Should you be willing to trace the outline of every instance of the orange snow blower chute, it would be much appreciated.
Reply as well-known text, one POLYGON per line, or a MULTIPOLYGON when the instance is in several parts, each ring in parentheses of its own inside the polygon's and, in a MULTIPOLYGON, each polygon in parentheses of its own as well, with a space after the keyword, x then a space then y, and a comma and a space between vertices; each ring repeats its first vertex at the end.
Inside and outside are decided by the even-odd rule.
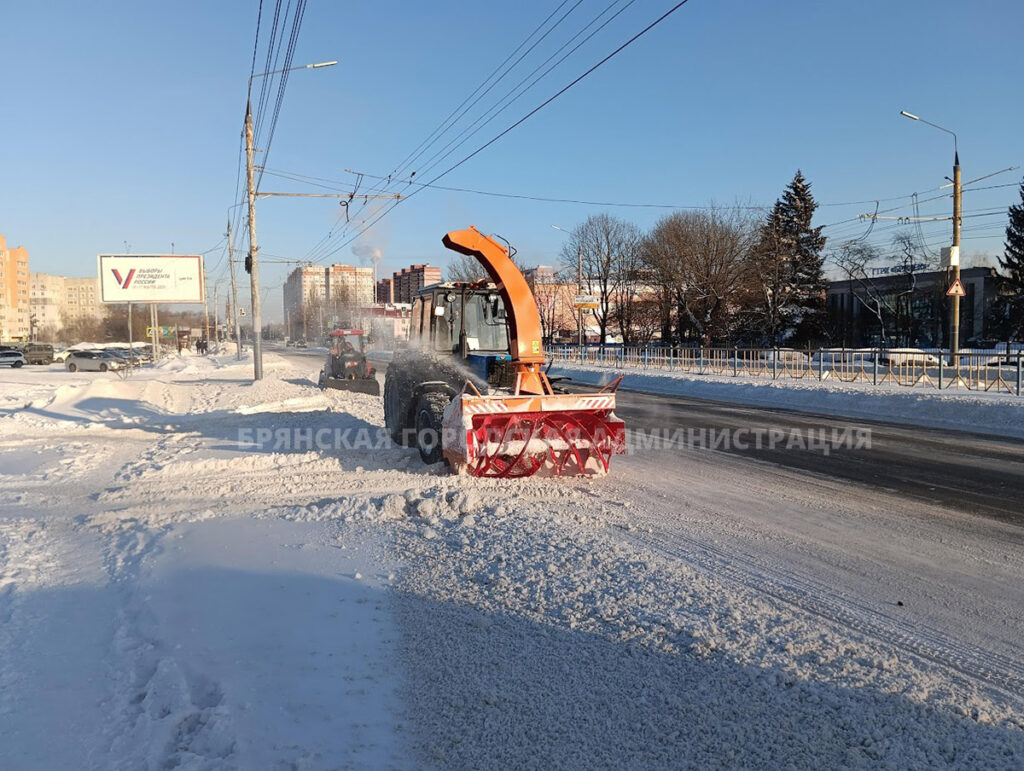
POLYGON ((614 414, 616 393, 621 377, 594 394, 555 393, 543 369, 542 329, 538 307, 527 281, 511 259, 505 248, 473 227, 448 233, 443 239, 445 247, 477 259, 486 270, 504 303, 515 383, 510 393, 483 394, 469 381, 444 412, 442 447, 444 455, 453 471, 484 477, 523 477, 535 474, 562 475, 601 475, 608 471, 611 454, 625 454, 625 426, 614 414))

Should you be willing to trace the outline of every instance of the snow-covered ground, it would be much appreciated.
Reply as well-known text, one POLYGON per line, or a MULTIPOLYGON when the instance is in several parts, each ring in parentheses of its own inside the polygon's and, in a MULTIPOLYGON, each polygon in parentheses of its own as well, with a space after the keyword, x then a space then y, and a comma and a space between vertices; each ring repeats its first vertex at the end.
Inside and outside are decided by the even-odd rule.
POLYGON ((377 397, 315 389, 316 365, 268 353, 264 381, 250 383, 251 365, 228 356, 173 358, 123 381, 115 375, 30 367, 0 374, 0 767, 16 769, 427 768, 923 767, 1018 768, 1024 763, 1024 597, 1024 537, 1011 525, 952 513, 894 495, 714 453, 650 451, 616 459, 611 476, 600 480, 465 480, 422 465, 415 452, 380 441, 381 407, 377 397))
POLYGON ((619 369, 557 362, 550 374, 566 376, 580 383, 603 385, 621 374, 625 375, 621 387, 656 394, 685 396, 727 402, 905 424, 967 431, 975 433, 1024 438, 1024 398, 1002 391, 937 390, 889 385, 872 386, 868 383, 788 379, 773 380, 761 378, 702 375, 624 368, 619 369))

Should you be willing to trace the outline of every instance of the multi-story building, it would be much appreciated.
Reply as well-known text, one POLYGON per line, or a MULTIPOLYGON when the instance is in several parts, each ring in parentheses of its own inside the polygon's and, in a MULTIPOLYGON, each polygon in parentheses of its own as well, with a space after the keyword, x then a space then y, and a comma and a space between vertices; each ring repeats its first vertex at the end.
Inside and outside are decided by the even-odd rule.
POLYGON ((441 281, 441 269, 427 264, 415 264, 397 271, 393 275, 393 303, 412 303, 413 299, 421 288, 441 281))
POLYGON ((375 302, 381 304, 392 304, 395 302, 394 293, 394 281, 391 277, 377 280, 375 290, 375 302))
POLYGON ((0 341, 27 340, 31 334, 30 321, 29 288, 29 261, 28 250, 22 246, 8 249, 6 239, 0 234, 0 341))
POLYGON ((353 307, 359 307, 373 303, 375 292, 372 268, 336 264, 326 268, 326 299, 329 306, 332 310, 332 315, 337 315, 344 306, 353 307))
POLYGON ((60 329, 62 325, 61 313, 65 303, 65 279, 60 276, 32 272, 30 276, 30 311, 35 320, 37 334, 50 335, 60 329))
POLYGON ((29 298, 31 314, 34 318, 36 334, 45 337, 51 337, 60 329, 76 325, 83 320, 97 320, 103 317, 103 306, 100 300, 98 281, 96 277, 80 278, 72 278, 40 273, 30 273, 30 294, 29 298))
POLYGON ((315 336, 321 328, 326 292, 326 270, 319 266, 302 266, 294 269, 286 280, 283 288, 285 329, 288 336, 293 339, 315 336))

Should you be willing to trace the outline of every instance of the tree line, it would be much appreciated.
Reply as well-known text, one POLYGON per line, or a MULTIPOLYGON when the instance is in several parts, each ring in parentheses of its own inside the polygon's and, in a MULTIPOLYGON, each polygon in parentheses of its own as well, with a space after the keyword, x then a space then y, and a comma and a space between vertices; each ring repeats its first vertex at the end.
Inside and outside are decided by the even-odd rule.
POLYGON ((758 217, 749 206, 715 207, 666 215, 646 234, 634 224, 604 213, 591 216, 572 231, 560 254, 567 282, 581 274, 583 291, 599 300, 593 316, 603 341, 611 332, 621 337, 624 344, 644 343, 656 338, 678 345, 801 345, 826 343, 828 332, 825 305, 824 250, 826 237, 811 223, 816 206, 808 181, 799 170, 766 216, 758 217))

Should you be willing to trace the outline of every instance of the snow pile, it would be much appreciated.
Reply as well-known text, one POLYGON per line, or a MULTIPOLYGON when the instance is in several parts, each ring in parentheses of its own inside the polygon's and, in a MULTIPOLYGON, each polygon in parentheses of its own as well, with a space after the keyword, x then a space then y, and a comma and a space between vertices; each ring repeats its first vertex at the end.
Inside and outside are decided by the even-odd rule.
POLYGON ((315 388, 315 363, 270 354, 266 378, 252 383, 248 364, 225 357, 189 357, 128 378, 28 368, 0 377, 0 741, 4 768, 146 768, 749 767, 1019 767, 1024 754, 1024 668, 995 643, 1019 630, 1020 600, 1007 597, 1024 574, 1010 526, 972 532, 887 526, 894 496, 859 492, 874 519, 851 517, 852 489, 728 459, 650 453, 616 459, 611 477, 599 480, 488 480, 460 478, 421 463, 416 451, 376 441, 383 424, 380 398, 315 388), (896 584, 907 599, 934 609, 961 609, 948 590, 951 575, 970 597, 974 632, 962 646, 942 641, 963 627, 915 625, 924 610, 887 620, 873 612, 872 581, 907 563, 896 584), (865 520, 884 544, 824 601, 827 568, 807 568, 817 583, 779 569, 763 572, 749 551, 774 547, 790 561, 846 562, 860 547, 865 520), (311 446, 303 439, 323 429, 329 442, 311 446), (685 493, 663 491, 680 479, 685 493))

